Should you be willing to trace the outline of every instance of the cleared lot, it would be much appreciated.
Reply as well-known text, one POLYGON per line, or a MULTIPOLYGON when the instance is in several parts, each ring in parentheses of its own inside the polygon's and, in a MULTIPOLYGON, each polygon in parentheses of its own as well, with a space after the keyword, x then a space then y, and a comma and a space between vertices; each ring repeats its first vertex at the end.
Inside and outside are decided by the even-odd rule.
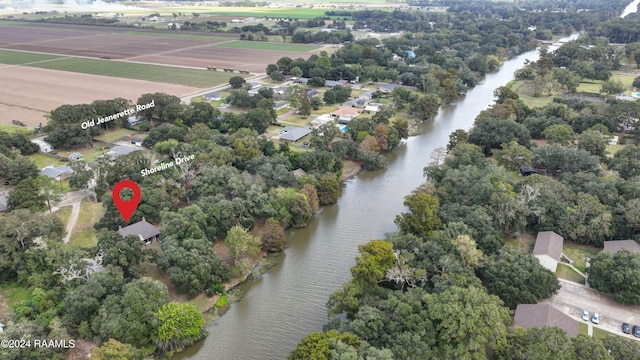
POLYGON ((621 336, 640 341, 640 339, 622 333, 620 325, 624 322, 640 325, 640 306, 633 306, 620 304, 614 301, 610 296, 602 294, 588 287, 561 279, 560 280, 561 288, 559 293, 552 298, 542 301, 544 303, 549 303, 566 314, 571 316, 578 321, 583 322, 580 318, 583 310, 589 311, 591 316, 595 312, 599 313, 601 318, 599 325, 590 324, 594 327, 600 328, 621 336))

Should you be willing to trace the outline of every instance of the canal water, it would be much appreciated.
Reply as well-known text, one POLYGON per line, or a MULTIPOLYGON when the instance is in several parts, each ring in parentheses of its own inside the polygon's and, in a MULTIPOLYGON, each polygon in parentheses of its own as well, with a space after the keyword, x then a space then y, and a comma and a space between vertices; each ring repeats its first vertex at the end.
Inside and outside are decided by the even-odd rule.
POLYGON ((327 320, 325 305, 331 293, 352 277, 349 270, 354 264, 358 245, 383 237, 385 233, 396 231, 395 215, 405 210, 402 199, 423 182, 422 168, 428 164, 433 150, 448 143, 450 133, 457 129, 469 129, 478 113, 487 107, 494 101, 493 90, 514 79, 514 71, 522 67, 527 59, 533 61, 538 59, 538 51, 531 51, 505 62, 498 72, 487 75, 482 82, 456 103, 441 108, 434 121, 420 125, 417 136, 413 136, 388 155, 388 167, 383 170, 362 173, 348 181, 337 204, 324 207, 307 228, 287 232, 288 245, 279 263, 260 278, 241 285, 245 295, 241 302, 234 303, 224 316, 207 325, 209 335, 205 340, 176 356, 175 359, 259 360, 284 359, 297 345, 300 339, 310 332, 320 331, 327 320))

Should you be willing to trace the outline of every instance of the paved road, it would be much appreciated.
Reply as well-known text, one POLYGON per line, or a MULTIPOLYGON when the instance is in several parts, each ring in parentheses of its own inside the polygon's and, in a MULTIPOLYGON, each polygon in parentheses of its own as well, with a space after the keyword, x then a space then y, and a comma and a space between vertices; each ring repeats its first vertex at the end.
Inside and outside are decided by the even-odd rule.
POLYGON ((583 310, 587 310, 592 314, 597 311, 600 314, 601 320, 599 325, 592 325, 615 334, 640 341, 640 339, 621 333, 621 323, 626 322, 632 325, 636 324, 640 326, 640 306, 635 306, 625 305, 614 302, 611 296, 603 294, 586 286, 562 279, 559 279, 561 288, 558 294, 549 299, 542 301, 542 303, 550 303, 556 308, 579 321, 582 321, 580 317, 583 310))

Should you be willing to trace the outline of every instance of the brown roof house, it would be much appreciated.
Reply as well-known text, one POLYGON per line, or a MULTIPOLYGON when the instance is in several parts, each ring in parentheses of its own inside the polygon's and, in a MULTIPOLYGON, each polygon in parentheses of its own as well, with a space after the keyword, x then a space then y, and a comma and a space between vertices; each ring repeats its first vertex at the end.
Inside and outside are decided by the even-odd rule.
POLYGON ((603 252, 615 253, 623 249, 625 249, 633 253, 640 253, 640 244, 634 240, 618 240, 614 241, 605 241, 603 252))
POLYGON ((558 327, 564 330, 568 337, 577 337, 579 330, 579 323, 574 319, 548 304, 519 304, 515 310, 514 325, 526 329, 534 327, 542 328, 543 326, 558 327))
POLYGON ((153 225, 147 222, 143 216, 141 221, 135 223, 127 226, 123 228, 121 226, 118 231, 121 236, 125 237, 129 235, 137 236, 143 241, 147 244, 160 239, 160 235, 161 233, 159 229, 153 225))
POLYGON ((557 267, 557 263, 561 261, 563 246, 563 237, 552 231, 544 231, 538 233, 533 251, 533 255, 537 257, 541 264, 541 265, 555 273, 557 267))

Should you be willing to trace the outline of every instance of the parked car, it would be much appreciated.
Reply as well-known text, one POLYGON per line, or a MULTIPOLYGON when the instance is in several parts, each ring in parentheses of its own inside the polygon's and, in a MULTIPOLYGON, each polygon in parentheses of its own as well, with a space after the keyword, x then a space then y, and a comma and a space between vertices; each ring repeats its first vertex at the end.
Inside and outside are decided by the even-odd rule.
POLYGON ((599 324, 600 320, 599 313, 595 312, 597 313, 594 313, 591 319, 592 323, 597 324, 599 324))
POLYGON ((622 332, 626 334, 630 334, 630 325, 627 323, 623 323, 622 326, 622 332))
POLYGON ((640 338, 640 326, 636 325, 634 325, 632 329, 633 336, 638 337, 640 338))
POLYGON ((585 321, 589 321, 590 315, 588 311, 587 310, 583 310, 581 318, 585 321))

